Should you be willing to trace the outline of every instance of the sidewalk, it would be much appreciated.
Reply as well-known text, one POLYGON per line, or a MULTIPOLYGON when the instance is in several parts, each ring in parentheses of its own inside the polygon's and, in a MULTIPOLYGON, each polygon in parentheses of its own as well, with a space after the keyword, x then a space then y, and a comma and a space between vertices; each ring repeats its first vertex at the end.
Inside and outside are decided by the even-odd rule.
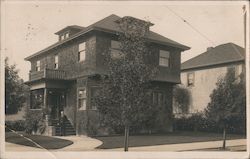
MULTIPOLYGON (((37 148, 9 143, 6 142, 6 151, 36 151, 47 151, 54 152, 59 151, 57 152, 64 151, 115 151, 123 151, 123 148, 107 149, 94 149, 97 147, 102 144, 102 142, 98 140, 89 137, 83 136, 68 136, 64 137, 58 137, 60 138, 70 140, 74 142, 72 145, 65 147, 61 149, 48 150, 37 148)), ((133 147, 129 147, 129 151, 176 151, 174 152, 181 151, 192 151, 206 149, 218 148, 222 146, 222 141, 210 141, 208 142, 199 142, 189 143, 175 144, 161 145, 149 146, 133 147)), ((239 146, 246 145, 246 139, 237 139, 235 140, 227 140, 226 142, 226 146, 228 147, 235 146, 239 146)))
MULTIPOLYGON (((207 142, 199 142, 189 143, 175 144, 161 145, 151 146, 133 147, 129 147, 129 151, 173 151, 177 152, 184 151, 192 151, 205 149, 216 148, 220 148, 222 145, 222 141, 211 141, 207 142)), ((246 139, 238 139, 234 140, 227 140, 226 142, 226 146, 239 146, 246 145, 247 143, 246 139)), ((118 148, 114 149, 108 149, 106 150, 115 151, 123 151, 123 148, 118 148)))

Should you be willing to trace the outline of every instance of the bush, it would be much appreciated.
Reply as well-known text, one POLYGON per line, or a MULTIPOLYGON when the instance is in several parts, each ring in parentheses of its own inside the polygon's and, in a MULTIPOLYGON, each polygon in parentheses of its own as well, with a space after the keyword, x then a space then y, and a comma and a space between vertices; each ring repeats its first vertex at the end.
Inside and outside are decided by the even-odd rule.
POLYGON ((26 112, 25 119, 25 129, 26 133, 32 134, 30 133, 36 133, 40 134, 44 133, 46 127, 45 122, 44 116, 42 111, 38 110, 29 110, 26 112))
MULTIPOLYGON (((177 131, 194 131, 209 132, 213 132, 218 133, 222 132, 223 128, 217 123, 213 120, 210 120, 203 115, 203 113, 196 113, 189 117, 187 117, 175 118, 174 125, 174 129, 177 131)), ((242 120, 237 118, 234 118, 231 122, 231 126, 227 128, 228 133, 244 134, 246 129, 245 128, 243 123, 242 125, 242 120)))
POLYGON ((15 121, 6 121, 5 124, 6 128, 7 127, 6 131, 11 131, 9 129, 16 131, 25 131, 25 121, 23 120, 19 120, 15 121))

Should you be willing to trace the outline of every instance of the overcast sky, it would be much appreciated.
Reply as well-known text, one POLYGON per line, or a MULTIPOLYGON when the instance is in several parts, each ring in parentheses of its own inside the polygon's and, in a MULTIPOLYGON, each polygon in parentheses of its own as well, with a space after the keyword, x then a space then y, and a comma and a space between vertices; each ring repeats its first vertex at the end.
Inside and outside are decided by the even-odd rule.
POLYGON ((132 16, 149 21, 155 24, 150 29, 166 37, 183 44, 191 47, 190 50, 183 52, 182 57, 182 62, 206 51, 207 47, 219 45, 225 43, 232 42, 243 47, 244 43, 243 22, 243 14, 242 5, 221 5, 217 4, 209 5, 208 4, 202 5, 170 5, 166 3, 159 3, 141 2, 137 3, 131 2, 101 2, 97 3, 83 2, 72 2, 68 1, 63 3, 56 2, 52 3, 40 3, 36 2, 22 3, 4 3, 4 18, 3 22, 5 35, 4 37, 5 47, 5 55, 9 57, 11 63, 16 63, 20 71, 20 75, 25 81, 28 80, 28 75, 30 68, 30 63, 24 60, 24 58, 56 42, 59 38, 54 33, 68 25, 74 25, 87 26, 111 14, 115 14, 119 16, 132 16), (183 18, 202 33, 198 33, 179 18, 183 18), (176 13, 181 17, 177 17, 176 13), (204 39, 203 35, 207 36, 204 39), (174 11, 175 13, 171 12, 170 10, 174 11), (209 40, 213 42, 212 44, 209 40))

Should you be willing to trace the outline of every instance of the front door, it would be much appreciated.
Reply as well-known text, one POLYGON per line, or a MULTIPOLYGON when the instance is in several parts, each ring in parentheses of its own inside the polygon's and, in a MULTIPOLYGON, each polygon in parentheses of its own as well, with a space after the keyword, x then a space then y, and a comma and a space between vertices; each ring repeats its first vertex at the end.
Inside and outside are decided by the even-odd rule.
POLYGON ((51 109, 51 118, 54 119, 60 119, 60 118, 63 113, 63 109, 65 102, 65 97, 64 92, 60 91, 50 91, 49 98, 49 105, 51 109))

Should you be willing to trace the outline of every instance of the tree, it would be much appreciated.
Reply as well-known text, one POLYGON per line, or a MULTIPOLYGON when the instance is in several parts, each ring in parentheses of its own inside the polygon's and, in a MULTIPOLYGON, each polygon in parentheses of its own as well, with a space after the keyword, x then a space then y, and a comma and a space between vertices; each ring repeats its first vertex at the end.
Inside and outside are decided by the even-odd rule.
POLYGON ((188 89, 182 86, 176 86, 174 89, 173 93, 175 104, 175 105, 179 111, 180 109, 182 113, 187 113, 188 111, 188 107, 190 104, 190 93, 188 89))
POLYGON ((18 70, 16 69, 16 65, 9 65, 8 62, 8 58, 5 58, 5 113, 8 114, 14 114, 18 112, 22 107, 24 102, 25 102, 25 90, 26 88, 24 84, 22 79, 20 78, 18 74, 18 70))
POLYGON ((146 60, 149 56, 151 52, 145 41, 145 37, 147 33, 147 28, 149 27, 150 23, 130 17, 125 17, 118 22, 119 26, 122 31, 118 36, 118 40, 120 43, 120 50, 115 52, 114 56, 111 52, 107 53, 106 61, 108 68, 108 74, 102 78, 103 84, 102 95, 99 95, 96 100, 97 107, 103 118, 102 122, 114 129, 121 128, 125 128, 125 142, 124 147, 125 151, 128 151, 128 144, 129 128, 143 125, 146 126, 152 125, 155 116, 155 110, 149 100, 150 98, 150 93, 148 93, 150 88, 150 81, 155 75, 157 71, 156 66, 147 62, 146 60))
POLYGON ((245 123, 246 117, 246 103, 245 84, 245 80, 243 72, 240 76, 240 79, 237 79, 237 77, 235 77, 235 70, 232 68, 230 68, 224 78, 219 79, 216 85, 217 87, 213 91, 211 95, 210 96, 211 100, 206 109, 205 112, 206 117, 211 120, 216 122, 223 130, 223 149, 225 149, 226 145, 226 133, 228 128, 232 125, 232 121, 240 119, 242 122, 241 124, 245 123))

